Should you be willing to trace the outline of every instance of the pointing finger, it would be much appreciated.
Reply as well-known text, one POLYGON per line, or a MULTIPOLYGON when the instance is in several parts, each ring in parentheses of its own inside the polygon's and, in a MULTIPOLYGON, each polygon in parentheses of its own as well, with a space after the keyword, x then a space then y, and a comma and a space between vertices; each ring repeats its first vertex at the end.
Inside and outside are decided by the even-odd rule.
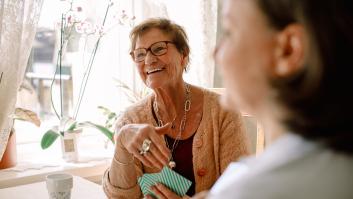
POLYGON ((155 127, 155 129, 157 133, 157 134, 161 135, 165 135, 166 134, 171 130, 172 124, 173 123, 168 123, 163 126, 161 127, 155 127))

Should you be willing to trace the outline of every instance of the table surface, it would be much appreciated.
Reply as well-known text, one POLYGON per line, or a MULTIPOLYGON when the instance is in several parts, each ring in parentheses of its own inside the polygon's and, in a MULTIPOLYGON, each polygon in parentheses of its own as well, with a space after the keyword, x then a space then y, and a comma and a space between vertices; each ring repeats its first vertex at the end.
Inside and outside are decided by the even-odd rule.
MULTIPOLYGON (((48 199, 48 194, 45 181, 35 183, 18 186, 8 188, 0 189, 0 198, 3 199, 48 199)), ((97 184, 80 177, 74 175, 73 180, 73 188, 71 194, 71 199, 81 199, 85 198, 94 199, 102 199, 106 198, 106 197, 101 186, 97 184)))

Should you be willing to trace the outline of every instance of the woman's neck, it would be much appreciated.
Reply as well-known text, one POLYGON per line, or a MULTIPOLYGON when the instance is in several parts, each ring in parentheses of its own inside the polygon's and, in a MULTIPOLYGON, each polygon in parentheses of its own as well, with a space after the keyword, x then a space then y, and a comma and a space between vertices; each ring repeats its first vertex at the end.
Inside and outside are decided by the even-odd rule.
POLYGON ((265 140, 266 144, 270 144, 272 143, 282 136, 286 134, 287 131, 283 128, 282 127, 277 125, 278 124, 270 124, 267 122, 264 126, 265 140))
POLYGON ((162 118, 166 118, 167 117, 169 121, 163 121, 165 122, 169 122, 176 118, 180 112, 180 111, 184 109, 184 105, 186 94, 186 87, 184 82, 182 82, 182 83, 168 87, 158 88, 154 90, 155 98, 159 113, 162 118))
POLYGON ((269 106, 267 106, 268 111, 263 111, 264 114, 261 114, 258 118, 258 119, 263 127, 265 136, 265 140, 266 144, 270 144, 288 132, 287 128, 284 126, 282 121, 286 114, 285 114, 283 110, 280 110, 277 106, 277 108, 269 106))

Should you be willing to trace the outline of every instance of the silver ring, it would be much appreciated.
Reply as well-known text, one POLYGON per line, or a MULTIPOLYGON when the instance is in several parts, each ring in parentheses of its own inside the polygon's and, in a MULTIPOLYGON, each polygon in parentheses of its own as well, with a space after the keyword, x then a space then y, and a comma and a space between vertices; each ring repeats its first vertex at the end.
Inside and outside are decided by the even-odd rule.
POLYGON ((142 144, 142 146, 140 152, 141 155, 145 155, 150 149, 150 144, 151 146, 152 141, 148 139, 145 139, 142 144))

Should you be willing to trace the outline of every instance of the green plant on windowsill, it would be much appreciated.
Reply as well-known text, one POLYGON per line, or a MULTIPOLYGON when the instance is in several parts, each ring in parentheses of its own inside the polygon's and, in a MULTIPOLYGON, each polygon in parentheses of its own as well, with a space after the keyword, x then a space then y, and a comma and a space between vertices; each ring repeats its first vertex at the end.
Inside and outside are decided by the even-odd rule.
POLYGON ((112 132, 114 132, 114 131, 113 127, 115 123, 118 118, 119 114, 112 111, 108 108, 103 106, 98 106, 98 110, 99 108, 102 112, 102 113, 105 118, 104 126, 103 127, 112 132))
MULTIPOLYGON (((129 17, 123 10, 112 17, 115 19, 113 24, 106 25, 107 16, 110 16, 109 11, 115 4, 113 0, 108 1, 103 20, 101 25, 95 26, 86 21, 77 20, 75 16, 79 16, 81 14, 76 12, 82 12, 82 7, 73 8, 74 0, 69 0, 70 8, 67 12, 63 13, 60 24, 60 46, 57 59, 57 67, 51 85, 51 95, 53 95, 52 90, 55 78, 55 74, 58 72, 59 76, 60 102, 60 112, 55 108, 53 101, 53 96, 51 96, 52 101, 52 106, 60 124, 53 127, 44 134, 41 141, 41 145, 42 149, 46 149, 51 146, 60 135, 64 139, 66 135, 77 132, 81 132, 81 129, 88 127, 92 127, 97 129, 101 132, 113 143, 113 131, 103 125, 93 123, 89 121, 81 122, 75 121, 79 112, 81 103, 85 92, 86 87, 95 58, 95 56, 99 46, 101 38, 109 31, 118 26, 131 25, 135 17, 129 17), (63 56, 65 52, 65 48, 68 44, 71 32, 75 28, 75 32, 89 36, 96 36, 96 41, 93 50, 89 56, 89 61, 85 69, 83 78, 81 82, 78 96, 78 100, 74 108, 74 112, 72 116, 66 116, 63 112, 63 90, 61 76, 63 56)), ((85 41, 87 42, 87 36, 85 41)))
MULTIPOLYGON (((94 128, 101 132, 114 144, 114 125, 119 117, 120 113, 115 112, 106 107, 102 106, 98 106, 98 108, 102 113, 105 119, 104 124, 99 124, 92 122, 88 121, 84 122, 76 122, 72 119, 67 118, 62 125, 62 128, 58 132, 72 132, 78 129, 86 128, 86 127, 90 128, 94 128)), ((130 103, 133 104, 147 96, 149 93, 147 87, 145 87, 139 91, 135 91, 125 83, 118 79, 113 79, 116 83, 117 88, 121 89, 121 90, 127 98, 130 103)), ((56 130, 49 130, 43 137, 41 143, 42 148, 45 149, 49 147, 60 135, 56 130)))
POLYGON ((112 111, 105 107, 101 106, 97 107, 102 111, 103 115, 106 117, 104 125, 94 123, 90 121, 81 122, 77 122, 74 120, 70 118, 65 118, 67 119, 61 120, 64 122, 59 129, 51 129, 46 132, 42 138, 41 142, 41 146, 43 150, 51 146, 56 139, 60 136, 64 136, 63 133, 66 132, 74 132, 81 129, 86 128, 94 128, 101 132, 102 133, 113 143, 114 143, 114 138, 113 140, 114 133, 113 129, 112 129, 115 122, 117 120, 118 114, 112 111), (60 134, 57 132, 59 130, 60 134))
MULTIPOLYGON (((98 108, 102 113, 105 119, 104 124, 99 124, 89 121, 81 122, 77 122, 73 119, 69 118, 62 119, 60 126, 62 127, 53 128, 47 131, 42 138, 41 145, 42 149, 45 149, 51 146, 60 135, 64 137, 63 132, 73 132, 85 128, 94 128, 102 133, 114 144, 114 125, 119 116, 119 113, 117 113, 104 106, 98 106, 98 108)), ((136 92, 126 84, 118 79, 113 79, 117 82, 116 86, 121 89, 124 94, 127 98, 130 103, 132 104, 140 100, 148 94, 147 88, 141 90, 140 92, 136 92)))
POLYGON ((113 135, 114 135, 113 131, 111 131, 108 127, 88 121, 82 122, 78 122, 74 120, 71 118, 63 118, 61 121, 61 125, 53 128, 47 131, 43 136, 41 142, 41 147, 42 149, 46 149, 52 145, 56 140, 59 136, 64 136, 64 132, 70 133, 74 133, 83 129, 87 127, 94 128, 98 130, 102 133, 113 143, 114 143, 113 135))

